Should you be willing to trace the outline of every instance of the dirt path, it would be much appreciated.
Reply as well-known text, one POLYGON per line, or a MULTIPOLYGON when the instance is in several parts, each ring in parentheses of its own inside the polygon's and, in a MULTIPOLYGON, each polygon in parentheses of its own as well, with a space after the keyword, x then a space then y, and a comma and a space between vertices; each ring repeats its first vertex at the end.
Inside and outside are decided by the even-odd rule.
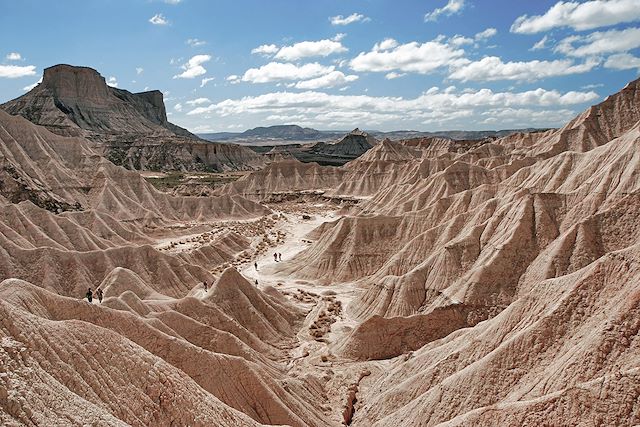
POLYGON ((284 242, 271 248, 264 254, 257 257, 258 269, 254 267, 253 260, 239 270, 252 284, 257 278, 259 287, 273 286, 295 303, 309 311, 296 336, 297 344, 290 350, 286 361, 289 374, 294 377, 312 375, 323 381, 326 397, 324 408, 326 415, 335 426, 343 425, 345 408, 350 391, 368 369, 365 363, 348 361, 333 353, 333 349, 358 323, 348 316, 345 309, 355 295, 355 287, 350 283, 338 283, 327 286, 319 284, 312 280, 301 280, 293 275, 280 272, 275 267, 288 262, 311 244, 306 236, 311 231, 326 222, 340 219, 334 210, 320 214, 316 213, 305 221, 300 214, 276 212, 284 217, 279 219, 274 230, 282 230, 286 235, 284 242), (282 261, 274 261, 273 253, 282 254, 282 261))

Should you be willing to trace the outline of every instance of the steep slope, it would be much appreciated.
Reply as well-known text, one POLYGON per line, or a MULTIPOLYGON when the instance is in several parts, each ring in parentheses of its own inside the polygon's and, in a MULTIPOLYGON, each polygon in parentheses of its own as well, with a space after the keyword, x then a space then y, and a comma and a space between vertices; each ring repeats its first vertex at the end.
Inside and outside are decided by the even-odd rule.
POLYGON ((65 136, 83 136, 93 141, 104 155, 115 163, 131 169, 174 170, 243 170, 261 167, 264 163, 260 157, 250 150, 239 146, 207 143, 186 130, 168 122, 162 92, 151 91, 134 94, 125 90, 107 86, 105 78, 91 68, 66 65, 57 65, 45 69, 42 82, 26 94, 0 106, 4 110, 14 115, 20 115, 32 122, 46 127, 52 132, 65 136))

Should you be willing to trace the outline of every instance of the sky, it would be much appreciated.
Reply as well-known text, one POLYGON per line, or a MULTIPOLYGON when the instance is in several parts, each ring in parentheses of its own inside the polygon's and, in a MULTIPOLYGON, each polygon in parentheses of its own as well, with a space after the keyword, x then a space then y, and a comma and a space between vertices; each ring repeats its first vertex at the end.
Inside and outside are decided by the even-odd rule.
POLYGON ((640 0, 536 1, 492 0, 314 0, 59 0, 0 0, 0 103, 18 97, 35 85, 46 67, 61 63, 93 67, 113 86, 133 92, 155 89, 162 90, 170 121, 197 133, 226 131, 235 132, 258 126, 293 124, 327 130, 348 130, 356 127, 372 130, 417 130, 424 131, 508 129, 530 127, 559 127, 589 106, 620 90, 640 74, 640 0))

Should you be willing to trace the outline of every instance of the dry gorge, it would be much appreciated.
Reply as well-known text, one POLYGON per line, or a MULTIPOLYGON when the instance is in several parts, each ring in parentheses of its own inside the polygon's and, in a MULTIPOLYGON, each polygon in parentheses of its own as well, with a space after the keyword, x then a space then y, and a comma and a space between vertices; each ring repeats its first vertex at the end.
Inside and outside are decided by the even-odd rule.
POLYGON ((208 142, 168 122, 160 91, 134 93, 106 86, 104 78, 91 68, 60 65, 46 69, 43 80, 35 89, 0 107, 0 420, 2 426, 169 426, 489 426, 631 426, 640 424, 640 80, 634 81, 558 129, 470 141, 434 137, 380 142, 357 130, 326 152, 364 153, 340 167, 303 163, 284 152, 263 156, 239 145, 208 142), (139 173, 148 170, 195 172, 243 171, 239 179, 219 186, 185 185, 161 192, 139 173), (88 287, 105 291, 102 304, 82 299, 88 287))

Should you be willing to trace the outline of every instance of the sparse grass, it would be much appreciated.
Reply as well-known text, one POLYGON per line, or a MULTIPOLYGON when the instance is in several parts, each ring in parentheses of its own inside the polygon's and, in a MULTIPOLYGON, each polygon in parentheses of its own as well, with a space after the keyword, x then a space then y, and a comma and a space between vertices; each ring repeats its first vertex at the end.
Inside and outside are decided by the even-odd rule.
POLYGON ((164 191, 169 191, 189 181, 195 181, 199 184, 209 185, 212 188, 216 188, 228 183, 236 181, 247 172, 203 173, 205 172, 170 172, 161 177, 145 177, 146 180, 159 190, 164 191))

